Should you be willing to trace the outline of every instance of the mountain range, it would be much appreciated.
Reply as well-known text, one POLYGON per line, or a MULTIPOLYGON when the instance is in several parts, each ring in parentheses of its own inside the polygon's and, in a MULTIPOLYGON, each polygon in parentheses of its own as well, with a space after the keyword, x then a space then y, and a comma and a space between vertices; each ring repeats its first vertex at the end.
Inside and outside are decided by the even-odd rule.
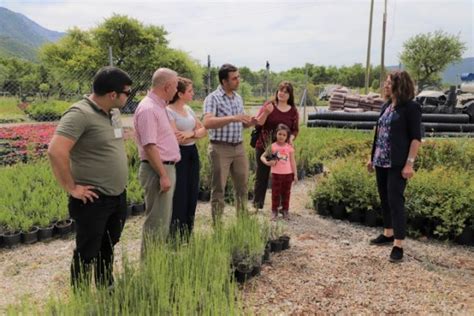
MULTIPOLYGON (((2 7, 0 7, 0 56, 9 57, 18 57, 35 61, 37 58, 37 53, 38 47, 47 42, 54 42, 61 38, 65 33, 50 30, 43 27, 25 16, 2 7)), ((459 63, 449 65, 442 75, 443 83, 460 84, 460 74, 467 72, 474 72, 474 57, 465 58, 459 63)), ((398 68, 398 66, 391 66, 386 67, 390 69, 398 68)))
POLYGON ((38 47, 47 42, 55 42, 65 34, 60 32, 49 30, 41 26, 25 16, 2 7, 0 7, 0 56, 13 57, 18 57, 35 61, 38 47))

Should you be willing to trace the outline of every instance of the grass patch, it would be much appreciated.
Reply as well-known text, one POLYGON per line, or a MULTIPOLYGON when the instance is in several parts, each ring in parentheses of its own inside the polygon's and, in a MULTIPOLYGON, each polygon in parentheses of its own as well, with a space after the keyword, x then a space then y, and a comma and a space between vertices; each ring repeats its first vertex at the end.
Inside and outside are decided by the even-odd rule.
POLYGON ((17 98, 11 97, 0 97, 0 123, 10 123, 21 122, 27 120, 25 113, 17 106, 18 102, 19 102, 17 98))

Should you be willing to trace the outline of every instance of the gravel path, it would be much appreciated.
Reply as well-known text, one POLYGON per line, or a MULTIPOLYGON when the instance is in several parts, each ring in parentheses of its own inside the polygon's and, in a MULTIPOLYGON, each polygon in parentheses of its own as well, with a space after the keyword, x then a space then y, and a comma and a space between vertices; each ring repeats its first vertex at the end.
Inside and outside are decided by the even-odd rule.
MULTIPOLYGON (((294 187, 291 204, 292 218, 286 228, 291 237, 291 249, 271 256, 271 263, 263 266, 261 275, 242 286, 242 294, 247 306, 258 314, 282 315, 324 313, 392 314, 396 313, 437 314, 441 313, 474 314, 474 249, 441 242, 408 239, 405 246, 405 261, 400 264, 392 264, 388 262, 390 247, 376 247, 367 245, 369 240, 381 230, 321 217, 307 207, 310 203, 308 193, 314 185, 314 180, 304 180, 294 187)), ((10 250, 0 249, 0 314, 10 304, 17 304, 26 299, 31 304, 44 305, 49 296, 68 296, 69 277, 68 272, 73 246, 73 238, 65 240, 55 240, 48 243, 39 243, 10 250)), ((137 260, 140 247, 142 217, 128 220, 121 242, 117 247, 116 270, 120 270, 122 253, 126 253, 132 261, 137 260)), ((211 221, 209 203, 200 203, 197 210, 196 227, 201 230, 208 230, 211 221)), ((235 213, 229 207, 227 217, 235 213)), ((270 216, 267 211, 259 216, 270 216)))

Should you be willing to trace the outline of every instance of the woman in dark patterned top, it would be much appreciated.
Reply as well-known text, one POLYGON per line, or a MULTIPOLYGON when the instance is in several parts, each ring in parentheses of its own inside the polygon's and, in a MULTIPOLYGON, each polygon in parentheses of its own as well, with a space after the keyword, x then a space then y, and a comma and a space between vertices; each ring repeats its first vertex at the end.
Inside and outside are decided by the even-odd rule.
POLYGON ((261 129, 255 148, 256 152, 256 176, 254 190, 254 207, 258 210, 263 208, 268 183, 270 168, 261 162, 260 158, 267 146, 270 146, 275 140, 275 130, 279 124, 284 124, 290 128, 291 133, 289 143, 293 146, 293 141, 298 134, 299 116, 294 101, 294 92, 292 84, 288 81, 284 81, 279 84, 278 89, 275 94, 275 99, 267 102, 261 107, 256 117, 257 121, 257 128, 261 129))
POLYGON ((388 100, 383 106, 377 124, 373 142, 371 158, 367 164, 368 169, 371 173, 375 169, 378 190, 382 206, 384 227, 383 233, 370 242, 374 245, 394 244, 389 258, 390 262, 400 262, 403 258, 402 242, 406 235, 406 217, 404 205, 405 200, 404 195, 407 180, 414 175, 413 165, 421 143, 421 108, 419 104, 413 101, 414 95, 414 84, 408 73, 403 70, 389 74, 384 84, 384 93, 388 100))

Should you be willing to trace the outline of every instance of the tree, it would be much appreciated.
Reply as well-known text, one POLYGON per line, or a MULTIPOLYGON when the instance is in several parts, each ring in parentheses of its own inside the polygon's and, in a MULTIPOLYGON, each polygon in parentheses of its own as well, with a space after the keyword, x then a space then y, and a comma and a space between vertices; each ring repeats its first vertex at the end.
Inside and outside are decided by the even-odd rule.
POLYGON ((239 89, 239 93, 241 96, 244 102, 249 100, 248 99, 252 96, 252 86, 247 82, 243 80, 240 82, 239 89))
POLYGON ((96 41, 98 47, 107 62, 108 51, 109 47, 112 47, 114 65, 128 71, 146 71, 154 60, 154 53, 157 49, 167 47, 168 43, 166 39, 167 32, 161 27, 151 25, 146 26, 136 19, 130 18, 126 16, 114 14, 95 29, 91 31, 96 41))
POLYGON ((32 62, 26 60, 14 58, 0 58, 0 91, 8 92, 13 95, 19 95, 20 93, 23 95, 32 95, 38 92, 39 83, 40 77, 39 79, 38 65, 32 62))
POLYGON ((51 86, 53 91, 60 91, 60 95, 71 93, 80 95, 90 90, 90 82, 98 69, 109 64, 109 47, 112 47, 113 64, 128 72, 134 81, 132 94, 145 90, 150 86, 152 73, 159 67, 166 67, 176 70, 179 75, 193 80, 195 88, 200 89, 202 85, 202 71, 198 63, 182 51, 172 49, 168 47, 167 32, 162 26, 146 25, 135 19, 125 16, 115 14, 97 27, 87 31, 82 31, 76 28, 69 30, 67 35, 56 43, 47 44, 41 48, 40 57, 43 64, 50 70, 56 84, 51 86))
POLYGON ((97 46, 91 33, 87 31, 83 31, 77 28, 71 28, 65 36, 55 43, 47 43, 40 48, 39 55, 42 66, 48 70, 48 82, 52 91, 56 91, 61 96, 75 93, 82 94, 87 93, 90 89, 90 82, 96 72, 106 61, 107 55, 101 56, 101 52, 97 46))
POLYGON ((450 63, 460 61, 463 53, 466 49, 466 44, 460 41, 459 35, 455 36, 439 30, 433 33, 419 34, 407 40, 403 45, 404 49, 400 57, 402 63, 413 77, 420 89, 428 85, 438 85, 441 83, 440 74, 450 63))
POLYGON ((243 66, 245 67, 239 67, 239 72, 242 79, 243 80, 253 86, 254 86, 260 83, 260 79, 257 73, 252 72, 250 69, 250 68, 243 66))

